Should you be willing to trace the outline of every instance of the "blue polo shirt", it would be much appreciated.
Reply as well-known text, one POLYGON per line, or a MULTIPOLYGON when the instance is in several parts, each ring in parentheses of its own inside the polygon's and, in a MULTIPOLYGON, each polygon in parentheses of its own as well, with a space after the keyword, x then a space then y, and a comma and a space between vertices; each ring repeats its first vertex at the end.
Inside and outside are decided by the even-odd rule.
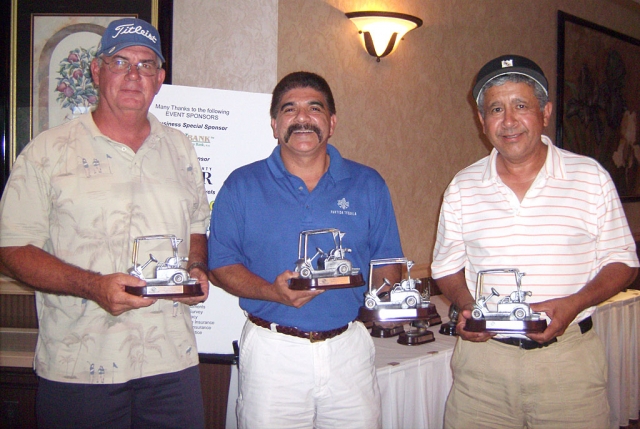
MULTIPOLYGON (((228 177, 216 198, 212 212, 209 242, 209 265, 211 269, 240 263, 253 273, 272 283, 279 274, 288 269, 294 270, 298 254, 299 235, 302 231, 335 227, 344 233, 343 247, 353 249, 346 257, 359 269, 368 282, 369 260, 402 256, 401 244, 389 191, 383 179, 374 169, 343 158, 335 147, 328 145, 327 150, 330 157, 330 166, 311 193, 301 179, 291 174, 285 169, 278 145, 269 158, 238 168, 228 177)), ((249 313, 269 321, 307 331, 330 330, 344 325, 356 318, 368 286, 353 288, 327 290, 299 309, 270 301, 240 298, 240 306, 249 313)), ((327 252, 335 246, 331 234, 310 235, 308 248, 311 257, 318 247, 327 252)))

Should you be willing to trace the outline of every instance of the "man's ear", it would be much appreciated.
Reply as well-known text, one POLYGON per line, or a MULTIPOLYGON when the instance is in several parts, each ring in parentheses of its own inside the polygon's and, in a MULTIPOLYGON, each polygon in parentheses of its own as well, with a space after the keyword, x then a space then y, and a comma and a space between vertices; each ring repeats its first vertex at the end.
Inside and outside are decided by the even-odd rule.
POLYGON ((337 124, 337 116, 334 114, 332 114, 330 118, 330 123, 329 136, 330 138, 333 134, 335 130, 335 128, 337 124))
POLYGON ((165 69, 159 69, 157 75, 156 74, 157 83, 156 81, 157 87, 155 93, 156 94, 159 92, 164 81, 166 76, 166 73, 165 69))
POLYGON ((544 127, 547 127, 549 123, 553 109, 553 107, 551 102, 547 102, 543 110, 543 123, 544 127))
POLYGON ((99 77, 100 69, 99 60, 96 58, 94 58, 91 63, 90 66, 90 70, 93 82, 94 82, 94 86, 98 87, 99 85, 99 77))
POLYGON ((482 126, 483 132, 485 134, 486 134, 486 130, 484 122, 484 119, 480 111, 477 112, 479 120, 482 126))

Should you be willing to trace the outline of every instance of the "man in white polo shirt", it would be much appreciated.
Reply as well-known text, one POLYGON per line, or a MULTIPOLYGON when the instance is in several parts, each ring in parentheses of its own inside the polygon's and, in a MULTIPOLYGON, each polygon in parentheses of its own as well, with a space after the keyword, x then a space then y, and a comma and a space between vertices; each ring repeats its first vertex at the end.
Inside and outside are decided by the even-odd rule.
MULTIPOLYGON (((632 282, 637 273, 638 261, 633 240, 615 187, 608 173, 596 161, 555 147, 550 139, 542 134, 551 117, 552 105, 548 100, 548 83, 541 68, 528 58, 507 54, 489 62, 479 71, 473 91, 483 131, 494 147, 490 155, 459 172, 446 190, 441 210, 431 273, 445 295, 462 310, 457 330, 460 335, 452 360, 454 380, 445 411, 445 428, 605 428, 610 426, 606 388, 606 364, 604 350, 592 327, 591 315, 596 305, 614 295, 632 282), (522 290, 531 291, 531 311, 543 313, 549 324, 543 332, 509 336, 486 332, 471 332, 463 329, 475 302, 473 297, 478 271, 515 267, 526 274, 522 279, 522 290)), ((512 273, 510 282, 497 287, 499 294, 506 296, 516 288, 512 273)))

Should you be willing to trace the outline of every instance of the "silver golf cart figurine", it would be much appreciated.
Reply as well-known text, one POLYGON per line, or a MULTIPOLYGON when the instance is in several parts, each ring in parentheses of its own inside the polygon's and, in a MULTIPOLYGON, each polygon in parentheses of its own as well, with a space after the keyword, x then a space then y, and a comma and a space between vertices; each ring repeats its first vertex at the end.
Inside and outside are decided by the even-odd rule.
POLYGON ((430 301, 430 291, 426 287, 422 293, 416 287, 421 284, 421 280, 412 278, 410 273, 414 263, 406 258, 388 258, 370 261, 369 280, 369 289, 365 294, 364 305, 360 309, 358 319, 364 322, 373 321, 372 336, 385 337, 400 335, 398 343, 408 345, 414 345, 432 341, 435 339, 432 332, 428 331, 426 327, 442 322, 435 307, 430 301), (373 273, 375 266, 401 264, 406 268, 407 277, 392 285, 386 277, 380 286, 373 285, 373 273), (385 328, 386 322, 403 322, 398 325, 385 328), (405 331, 403 323, 409 323, 413 329, 405 331), (375 324, 380 321, 382 325, 375 324))
POLYGON ((364 280, 359 268, 353 267, 351 261, 346 258, 346 254, 352 251, 351 249, 343 247, 342 242, 345 233, 335 228, 320 229, 303 231, 299 234, 298 259, 295 264, 295 271, 299 273, 299 277, 290 279, 289 289, 302 290, 344 288, 355 287, 365 285, 364 280), (327 252, 323 251, 320 247, 316 247, 316 253, 311 257, 308 250, 310 237, 318 235, 328 235, 332 235, 334 247, 327 252))
POLYGON ((143 287, 126 286, 125 291, 135 295, 161 298, 199 296, 203 295, 201 286, 196 279, 192 279, 182 264, 187 262, 188 258, 178 256, 178 246, 183 240, 171 234, 157 235, 141 236, 134 239, 132 257, 133 266, 128 270, 129 274, 146 281, 147 285, 143 287), (172 253, 163 262, 159 262, 151 252, 147 261, 142 264, 138 262, 139 249, 142 241, 168 241, 171 247, 172 253), (156 264, 153 270, 155 277, 145 276, 144 271, 152 262, 156 264))
POLYGON ((468 331, 477 332, 487 331, 502 334, 521 334, 531 332, 543 332, 547 326, 546 320, 541 318, 541 313, 532 312, 528 303, 525 302, 527 296, 532 296, 531 291, 522 291, 521 286, 521 279, 526 274, 515 268, 506 268, 504 269, 491 269, 478 272, 475 293, 475 304, 471 314, 472 318, 467 320, 464 329, 468 331), (483 295, 484 277, 488 274, 513 274, 515 278, 516 290, 509 295, 499 300, 495 311, 489 309, 487 303, 490 299, 501 296, 493 286, 489 295, 483 295))

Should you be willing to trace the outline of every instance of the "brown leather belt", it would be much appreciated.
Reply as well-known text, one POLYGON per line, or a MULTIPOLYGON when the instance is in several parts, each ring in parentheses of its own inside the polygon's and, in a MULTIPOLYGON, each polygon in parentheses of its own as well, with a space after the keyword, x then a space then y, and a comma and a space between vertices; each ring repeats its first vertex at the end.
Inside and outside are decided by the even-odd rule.
MULTIPOLYGON (((493 338, 493 340, 498 341, 505 344, 516 346, 524 350, 529 350, 543 348, 557 342, 557 338, 553 338, 553 339, 547 342, 543 343, 539 343, 532 340, 516 338, 493 338)), ((578 323, 582 335, 593 328, 593 322, 591 317, 588 317, 578 323)))
MULTIPOLYGON (((306 339, 310 340, 311 343, 324 341, 335 337, 343 333, 348 329, 349 325, 346 325, 332 330, 324 331, 315 331, 307 332, 299 330, 297 328, 274 324, 275 330, 276 331, 283 334, 306 339)), ((272 323, 258 317, 249 314, 248 319, 257 326, 271 330, 272 323)))

